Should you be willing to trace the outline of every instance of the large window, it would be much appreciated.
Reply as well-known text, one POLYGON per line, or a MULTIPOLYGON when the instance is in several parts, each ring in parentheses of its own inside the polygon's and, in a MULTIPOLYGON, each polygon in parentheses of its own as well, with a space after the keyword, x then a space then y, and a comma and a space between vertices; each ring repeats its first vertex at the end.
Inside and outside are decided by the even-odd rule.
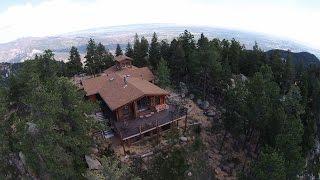
POLYGON ((150 101, 149 97, 144 97, 137 102, 138 110, 140 111, 147 110, 148 109, 150 105, 150 101))
POLYGON ((125 116, 129 116, 130 114, 130 112, 129 105, 125 105, 123 108, 123 115, 125 116))

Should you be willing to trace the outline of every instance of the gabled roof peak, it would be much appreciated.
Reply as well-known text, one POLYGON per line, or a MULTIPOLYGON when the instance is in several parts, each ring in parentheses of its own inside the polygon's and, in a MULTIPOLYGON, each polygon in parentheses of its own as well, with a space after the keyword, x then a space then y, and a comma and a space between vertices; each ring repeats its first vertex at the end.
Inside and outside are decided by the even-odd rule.
POLYGON ((132 61, 133 59, 125 55, 120 55, 115 57, 115 61, 120 62, 125 60, 129 60, 132 61))

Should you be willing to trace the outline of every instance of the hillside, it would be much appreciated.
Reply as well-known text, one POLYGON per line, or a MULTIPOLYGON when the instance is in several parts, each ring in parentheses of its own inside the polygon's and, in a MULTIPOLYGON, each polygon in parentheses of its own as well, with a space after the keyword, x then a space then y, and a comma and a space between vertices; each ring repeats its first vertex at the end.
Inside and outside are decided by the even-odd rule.
POLYGON ((255 41, 257 41, 259 45, 263 50, 280 49, 288 50, 289 49, 293 52, 300 52, 304 51, 312 53, 319 57, 320 57, 320 51, 318 50, 307 47, 289 40, 285 40, 262 34, 234 30, 202 26, 182 26, 171 24, 139 24, 137 25, 129 25, 98 28, 75 32, 72 32, 55 36, 47 37, 29 37, 16 40, 8 43, 0 44, 0 62, 20 62, 33 56, 36 54, 41 52, 46 49, 51 49, 55 52, 57 60, 66 60, 70 47, 75 46, 79 48, 82 57, 85 51, 85 46, 89 38, 94 38, 97 42, 101 42, 105 45, 112 51, 114 50, 117 43, 121 44, 123 49, 128 42, 132 42, 136 32, 141 36, 145 36, 150 41, 153 32, 157 33, 160 39, 167 39, 169 40, 177 36, 186 29, 195 35, 197 39, 202 32, 209 38, 230 39, 234 38, 244 44, 248 50, 253 46, 255 41))
MULTIPOLYGON (((295 65, 304 64, 304 66, 308 66, 312 64, 318 64, 319 66, 320 62, 319 59, 313 54, 306 52, 301 52, 297 53, 293 52, 290 52, 290 53, 292 60, 292 61, 295 65)), ((276 51, 278 51, 279 52, 281 57, 285 59, 289 58, 288 57, 288 52, 284 50, 280 50, 279 49, 275 50, 270 50, 266 52, 268 57, 276 51)))

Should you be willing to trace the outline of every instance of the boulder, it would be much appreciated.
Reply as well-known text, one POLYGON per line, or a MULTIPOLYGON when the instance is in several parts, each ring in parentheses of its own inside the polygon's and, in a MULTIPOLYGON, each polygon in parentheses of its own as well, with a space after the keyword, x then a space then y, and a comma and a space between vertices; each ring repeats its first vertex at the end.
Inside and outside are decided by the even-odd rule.
POLYGON ((210 105, 208 101, 203 101, 202 106, 203 109, 208 109, 210 105))
POLYGON ((230 80, 231 82, 231 88, 235 88, 236 84, 235 85, 235 80, 231 78, 230 80))
POLYGON ((91 147, 93 148, 90 148, 92 154, 98 154, 99 152, 99 150, 95 147, 91 147))
POLYGON ((183 94, 187 94, 188 93, 188 89, 186 84, 182 82, 179 83, 181 93, 183 94))
POLYGON ((200 106, 202 105, 202 100, 201 99, 197 99, 197 105, 200 106))
POLYGON ((102 166, 100 162, 96 159, 90 156, 86 155, 85 156, 86 163, 87 163, 90 170, 97 170, 102 169, 102 166))
POLYGON ((26 166, 26 161, 25 156, 20 150, 19 154, 18 154, 20 159, 24 166, 26 166))
POLYGON ((195 98, 194 94, 190 94, 190 99, 193 100, 195 98))
POLYGON ((32 135, 33 135, 37 134, 39 130, 38 129, 36 124, 29 122, 25 123, 28 125, 28 133, 32 135))
POLYGON ((212 110, 208 110, 206 114, 206 115, 210 117, 214 117, 215 116, 215 112, 212 110))
POLYGON ((187 174, 190 178, 192 176, 192 172, 188 172, 187 174))
POLYGON ((187 142, 188 140, 188 138, 183 136, 179 138, 181 139, 180 140, 183 142, 187 142))

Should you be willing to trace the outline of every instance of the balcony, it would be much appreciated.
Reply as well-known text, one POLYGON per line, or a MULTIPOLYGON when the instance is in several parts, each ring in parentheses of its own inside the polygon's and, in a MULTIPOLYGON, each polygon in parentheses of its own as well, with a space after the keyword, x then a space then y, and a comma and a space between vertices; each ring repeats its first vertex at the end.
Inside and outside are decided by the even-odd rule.
POLYGON ((161 109, 161 111, 157 112, 157 110, 150 112, 150 115, 146 116, 141 116, 138 118, 130 120, 124 121, 116 121, 114 124, 116 130, 118 134, 123 141, 128 140, 132 138, 137 137, 141 135, 149 132, 156 129, 180 120, 184 119, 186 115, 186 109, 175 105, 168 105, 165 107, 158 107, 158 110, 161 109))

